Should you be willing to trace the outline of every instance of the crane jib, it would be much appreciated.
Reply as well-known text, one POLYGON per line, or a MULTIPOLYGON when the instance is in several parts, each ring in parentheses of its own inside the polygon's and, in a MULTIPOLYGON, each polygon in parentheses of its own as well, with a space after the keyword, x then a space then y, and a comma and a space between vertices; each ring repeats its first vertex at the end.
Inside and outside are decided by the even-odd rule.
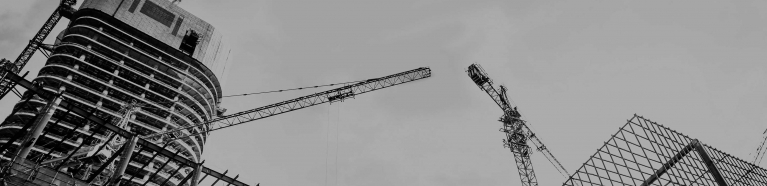
POLYGON ((142 138, 147 139, 164 135, 172 134, 175 135, 169 139, 174 140, 194 136, 204 133, 221 129, 281 114, 320 104, 340 101, 361 94, 385 88, 426 78, 431 77, 431 69, 424 67, 415 69, 383 77, 370 79, 365 81, 326 91, 305 96, 257 108, 232 114, 203 123, 182 127, 144 136, 142 138))

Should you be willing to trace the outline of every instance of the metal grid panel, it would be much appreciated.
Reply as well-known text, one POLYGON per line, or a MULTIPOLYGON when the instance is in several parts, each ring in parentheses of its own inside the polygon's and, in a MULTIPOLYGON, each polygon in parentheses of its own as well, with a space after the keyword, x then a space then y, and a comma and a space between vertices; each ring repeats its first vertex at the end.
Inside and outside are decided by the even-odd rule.
POLYGON ((660 186, 673 185, 717 185, 716 177, 707 166, 702 155, 707 154, 727 185, 767 185, 767 170, 705 145, 698 145, 702 151, 694 151, 697 141, 687 136, 644 118, 640 116, 635 115, 614 135, 562 185, 568 186, 593 185, 656 185, 660 186), (700 154, 704 150, 706 154, 700 154))

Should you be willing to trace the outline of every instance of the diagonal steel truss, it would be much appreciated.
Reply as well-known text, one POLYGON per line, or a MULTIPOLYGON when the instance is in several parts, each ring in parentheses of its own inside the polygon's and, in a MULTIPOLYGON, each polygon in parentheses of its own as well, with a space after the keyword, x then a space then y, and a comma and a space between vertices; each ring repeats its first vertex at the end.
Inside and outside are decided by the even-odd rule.
POLYGON ((697 140, 675 131, 637 115, 635 115, 616 133, 562 185, 569 186, 594 185, 643 185, 674 186, 717 185, 721 186, 730 185, 767 185, 767 170, 701 143, 697 140))

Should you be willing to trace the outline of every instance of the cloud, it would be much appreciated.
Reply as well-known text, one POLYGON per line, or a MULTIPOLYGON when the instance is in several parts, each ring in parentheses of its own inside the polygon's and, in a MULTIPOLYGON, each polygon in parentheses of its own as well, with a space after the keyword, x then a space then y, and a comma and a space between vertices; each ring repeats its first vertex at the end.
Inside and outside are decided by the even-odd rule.
POLYGON ((13 3, 14 6, 3 6, 0 10, 0 21, 3 25, 0 29, 0 54, 2 58, 15 58, 21 50, 28 42, 42 25, 47 18, 52 13, 54 8, 57 4, 50 1, 36 0, 38 1, 22 1, 13 3))

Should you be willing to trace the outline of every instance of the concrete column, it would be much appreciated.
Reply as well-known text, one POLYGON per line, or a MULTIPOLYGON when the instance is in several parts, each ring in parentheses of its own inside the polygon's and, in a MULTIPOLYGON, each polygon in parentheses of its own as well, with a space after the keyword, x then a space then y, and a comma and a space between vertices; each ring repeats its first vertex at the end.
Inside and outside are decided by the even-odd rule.
POLYGON ((202 163, 201 163, 197 165, 197 166, 193 172, 194 175, 192 177, 190 181, 191 184, 189 185, 193 186, 197 186, 200 178, 199 177, 201 173, 202 167, 203 169, 202 163))
POLYGON ((149 177, 151 174, 151 173, 144 175, 141 182, 145 182, 148 181, 149 177))
POLYGON ((56 95, 47 105, 45 109, 39 114, 43 114, 38 118, 37 118, 32 129, 22 142, 21 148, 19 154, 16 158, 16 162, 23 165, 26 158, 45 127, 46 127, 51 117, 54 113, 60 102, 61 101, 59 97, 61 95, 56 95))
POLYGON ((114 183, 114 185, 120 185, 121 178, 125 171, 129 163, 136 145, 138 138, 136 135, 133 135, 129 141, 125 144, 123 145, 127 145, 125 150, 124 150, 122 155, 118 166, 116 172, 115 171, 110 179, 110 182, 114 183))

